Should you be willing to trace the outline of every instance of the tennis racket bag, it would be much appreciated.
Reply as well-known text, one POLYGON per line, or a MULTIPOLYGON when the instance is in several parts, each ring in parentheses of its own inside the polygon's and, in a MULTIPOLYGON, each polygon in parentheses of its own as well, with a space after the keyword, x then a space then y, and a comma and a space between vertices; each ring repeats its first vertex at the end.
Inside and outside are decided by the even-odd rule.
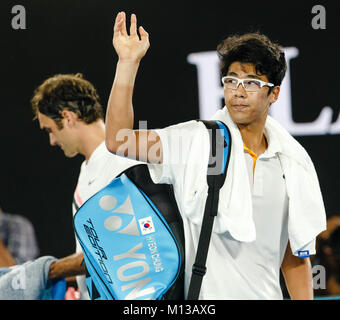
MULTIPOLYGON (((141 164, 127 169, 105 187, 89 199, 79 208, 74 217, 74 224, 75 232, 84 254, 84 260, 87 272, 86 277, 86 283, 91 300, 184 300, 184 274, 185 254, 183 225, 171 185, 165 184, 153 184, 147 165, 141 164)), ((225 125, 216 121, 202 121, 208 127, 211 140, 211 148, 207 179, 210 190, 216 195, 223 184, 229 158, 231 141, 229 131, 225 125), (217 178, 211 179, 211 174, 217 178)), ((205 267, 205 258, 209 244, 211 230, 207 231, 203 229, 212 229, 212 221, 208 221, 201 231, 201 238, 208 238, 204 245, 199 245, 196 262, 193 268, 194 281, 191 281, 190 297, 195 300, 198 296, 203 275, 202 271, 205 267)), ((217 210, 217 205, 211 207, 214 201, 210 201, 208 196, 205 215, 217 210)))
POLYGON ((147 165, 142 164, 128 168, 118 177, 83 204, 74 216, 74 225, 77 237, 84 254, 84 259, 87 271, 86 283, 91 299, 96 300, 110 300, 183 299, 184 253, 184 237, 182 221, 174 196, 171 185, 163 184, 153 184, 147 165))

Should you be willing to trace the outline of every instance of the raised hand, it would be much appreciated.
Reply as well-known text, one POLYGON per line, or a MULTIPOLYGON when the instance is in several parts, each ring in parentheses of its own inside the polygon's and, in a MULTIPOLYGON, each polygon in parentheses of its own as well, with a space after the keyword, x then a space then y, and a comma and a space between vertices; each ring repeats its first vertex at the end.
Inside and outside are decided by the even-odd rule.
POLYGON ((108 102, 105 121, 105 141, 107 149, 114 154, 152 163, 160 163, 162 160, 162 148, 160 144, 160 139, 156 131, 147 131, 147 134, 138 130, 133 130, 134 120, 134 113, 132 101, 135 81, 141 60, 149 48, 149 36, 142 26, 138 28, 139 34, 137 32, 137 19, 135 14, 131 15, 130 31, 128 35, 126 24, 126 16, 124 12, 119 12, 116 18, 114 28, 113 45, 117 53, 119 58, 116 65, 115 76, 108 102))
POLYGON ((130 34, 128 34, 126 26, 126 16, 125 12, 119 12, 116 17, 114 27, 113 44, 120 61, 130 61, 132 62, 141 60, 147 51, 150 45, 149 40, 149 36, 142 26, 138 27, 139 36, 137 32, 137 18, 135 14, 131 14, 130 34))

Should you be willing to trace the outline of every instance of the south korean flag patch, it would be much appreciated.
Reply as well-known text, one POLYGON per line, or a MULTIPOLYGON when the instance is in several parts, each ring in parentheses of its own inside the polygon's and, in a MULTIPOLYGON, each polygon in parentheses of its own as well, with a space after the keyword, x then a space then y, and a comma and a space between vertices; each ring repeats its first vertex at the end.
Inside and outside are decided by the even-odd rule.
POLYGON ((138 220, 140 228, 142 235, 145 235, 150 234, 155 232, 155 229, 153 221, 151 216, 144 218, 138 220))

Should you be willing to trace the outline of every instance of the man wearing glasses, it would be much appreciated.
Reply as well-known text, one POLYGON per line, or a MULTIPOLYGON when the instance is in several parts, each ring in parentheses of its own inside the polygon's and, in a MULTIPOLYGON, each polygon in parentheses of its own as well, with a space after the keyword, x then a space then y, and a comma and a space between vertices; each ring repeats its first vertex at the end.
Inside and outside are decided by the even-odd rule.
MULTIPOLYGON (((283 299, 279 280, 281 267, 291 299, 313 299, 312 273, 309 255, 315 254, 315 238, 325 227, 325 213, 321 192, 313 163, 304 149, 283 127, 268 115, 269 107, 279 98, 280 86, 286 71, 286 64, 284 54, 280 47, 260 33, 229 37, 220 43, 217 49, 219 56, 225 100, 225 107, 217 112, 213 119, 223 121, 229 128, 232 138, 231 154, 226 181, 221 190, 207 261, 207 272, 203 280, 199 299, 283 299)), ((190 121, 158 130, 139 131, 133 129, 133 112, 132 99, 134 83, 139 64, 149 47, 149 36, 142 26, 137 30, 136 15, 131 15, 130 33, 127 32, 125 12, 120 12, 115 20, 113 44, 119 58, 106 116, 106 147, 113 153, 139 159, 154 164, 151 174, 155 183, 173 183, 176 198, 184 222, 186 255, 186 294, 192 272, 207 194, 206 174, 210 147, 208 133, 203 124, 197 121, 190 121), (122 131, 128 139, 121 139, 122 131)))

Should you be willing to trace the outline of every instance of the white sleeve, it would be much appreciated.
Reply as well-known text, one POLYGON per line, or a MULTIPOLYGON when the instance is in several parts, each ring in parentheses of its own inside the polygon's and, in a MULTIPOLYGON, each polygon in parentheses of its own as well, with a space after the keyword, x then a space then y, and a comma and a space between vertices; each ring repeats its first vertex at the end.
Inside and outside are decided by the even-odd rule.
POLYGON ((148 164, 150 175, 154 183, 161 183, 172 184, 172 176, 171 169, 169 164, 171 151, 169 149, 169 140, 171 140, 171 131, 170 127, 167 128, 154 130, 158 135, 160 137, 160 141, 162 146, 163 160, 162 164, 148 164))
POLYGON ((308 257, 311 255, 315 255, 316 253, 316 239, 314 239, 304 246, 298 250, 298 251, 293 254, 301 258, 308 257))
POLYGON ((107 162, 107 164, 104 173, 105 171, 106 179, 107 183, 108 183, 113 179, 122 173, 122 172, 131 167, 139 164, 143 164, 145 163, 141 162, 125 157, 119 156, 114 154, 110 154, 110 158, 107 162))
POLYGON ((154 183, 161 183, 174 184, 183 179, 188 162, 189 154, 196 151, 192 149, 194 139, 197 139, 198 135, 198 130, 206 130, 204 125, 196 120, 190 121, 167 127, 167 128, 154 130, 159 136, 161 141, 163 156, 162 164, 157 165, 155 164, 149 164, 150 174, 154 183))

